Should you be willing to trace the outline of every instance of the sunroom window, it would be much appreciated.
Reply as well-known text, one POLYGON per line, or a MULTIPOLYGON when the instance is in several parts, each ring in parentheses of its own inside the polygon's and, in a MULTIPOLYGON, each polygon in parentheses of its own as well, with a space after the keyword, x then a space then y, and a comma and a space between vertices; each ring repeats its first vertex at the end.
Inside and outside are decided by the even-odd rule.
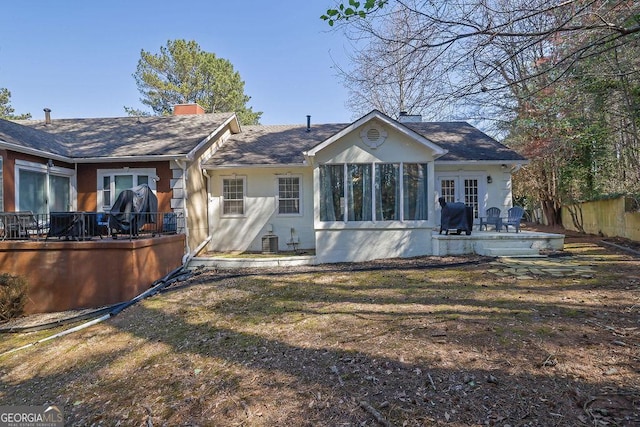
POLYGON ((359 222, 366 221, 423 221, 428 219, 427 168, 427 164, 411 163, 378 163, 376 164, 343 164, 321 165, 319 170, 320 184, 320 221, 335 221, 359 222))

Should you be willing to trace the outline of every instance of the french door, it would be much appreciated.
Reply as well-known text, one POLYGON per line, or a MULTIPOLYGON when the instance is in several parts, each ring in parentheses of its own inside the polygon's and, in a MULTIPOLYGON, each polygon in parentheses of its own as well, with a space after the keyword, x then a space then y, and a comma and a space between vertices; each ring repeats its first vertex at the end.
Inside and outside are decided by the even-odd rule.
POLYGON ((481 177, 469 175, 439 175, 436 181, 438 186, 437 190, 440 197, 444 197, 445 202, 462 202, 469 206, 473 207, 474 214, 474 218, 478 218, 481 205, 481 195, 484 194, 484 189, 480 187, 481 177))

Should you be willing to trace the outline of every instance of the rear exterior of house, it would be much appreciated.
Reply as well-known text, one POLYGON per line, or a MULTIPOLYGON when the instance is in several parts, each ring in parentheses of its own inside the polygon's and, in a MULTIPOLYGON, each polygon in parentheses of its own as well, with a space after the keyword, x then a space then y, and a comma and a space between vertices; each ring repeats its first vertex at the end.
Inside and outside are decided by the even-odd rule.
POLYGON ((393 119, 375 110, 350 124, 314 124, 287 126, 248 126, 241 128, 234 113, 206 114, 191 105, 176 109, 177 116, 60 120, 17 122, 0 121, 0 157, 2 161, 2 210, 29 210, 40 214, 55 211, 86 211, 107 212, 121 190, 147 183, 158 197, 159 211, 179 213, 184 220, 185 254, 195 254, 204 249, 216 252, 232 252, 299 249, 316 251, 317 262, 359 261, 377 258, 402 257, 433 254, 432 234, 439 224, 438 196, 449 202, 461 201, 473 208, 476 221, 488 207, 496 206, 505 211, 511 206, 511 171, 526 163, 526 159, 464 122, 430 123, 393 119))
POLYGON ((192 109, 192 104, 186 106, 176 106, 176 115, 169 117, 134 117, 91 119, 52 119, 48 113, 46 120, 11 122, 0 119, 0 180, 0 210, 7 212, 26 211, 45 216, 52 212, 84 211, 89 212, 108 212, 122 190, 147 183, 158 199, 158 212, 175 212, 184 222, 182 229, 187 236, 185 252, 189 253, 206 239, 209 234, 207 219, 207 180, 199 166, 201 159, 233 133, 240 130, 234 113, 206 114, 192 109))
POLYGON ((462 201, 473 207, 476 220, 491 205, 505 210, 511 206, 511 170, 525 163, 525 159, 466 123, 405 123, 396 121, 377 111, 372 112, 351 124, 268 127, 248 127, 232 137, 201 165, 209 178, 209 218, 211 241, 206 248, 215 252, 271 251, 274 240, 280 252, 295 248, 315 250, 318 263, 353 261, 433 254, 432 234, 439 224, 438 197, 443 196, 448 201, 462 201))

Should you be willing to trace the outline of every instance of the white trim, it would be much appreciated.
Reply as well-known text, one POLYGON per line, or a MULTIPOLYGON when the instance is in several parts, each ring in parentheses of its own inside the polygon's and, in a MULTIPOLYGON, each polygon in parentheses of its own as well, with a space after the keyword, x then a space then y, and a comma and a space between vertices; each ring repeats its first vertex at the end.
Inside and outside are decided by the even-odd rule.
MULTIPOLYGON (((343 220, 330 221, 321 221, 318 214, 317 220, 314 220, 317 229, 328 229, 343 228, 347 229, 356 228, 395 228, 399 224, 408 224, 409 227, 421 228, 425 224, 432 224, 432 220, 434 209, 433 203, 427 195, 427 220, 413 220, 404 218, 404 164, 411 164, 426 165, 426 176, 424 177, 428 196, 431 173, 430 169, 433 162, 426 162, 404 161, 397 162, 375 161, 376 162, 328 163, 318 165, 318 169, 323 166, 342 166, 343 170, 343 193, 344 205, 342 210, 343 216, 343 220), (348 164, 365 165, 371 165, 372 182, 371 189, 372 219, 365 221, 349 221, 348 199, 349 195, 348 183, 348 164), (398 165, 398 168, 399 204, 398 220, 382 220, 377 218, 377 209, 376 202, 377 198, 376 185, 376 169, 377 165, 385 165, 387 164, 398 165), (341 227, 335 227, 330 224, 342 223, 341 227), (353 227, 354 224, 365 224, 361 226, 353 227)), ((318 180, 318 186, 317 190, 318 198, 317 202, 319 207, 319 198, 322 198, 320 180, 318 180)))
POLYGON ((187 153, 186 157, 188 161, 193 161, 196 153, 206 145, 215 135, 224 130, 227 125, 230 125, 231 130, 236 133, 240 133, 240 127, 239 122, 235 113, 233 113, 226 120, 206 137, 191 150, 187 153), (235 121, 235 126, 231 125, 235 121))
POLYGON ((278 174, 275 178, 275 196, 276 212, 276 216, 281 217, 299 217, 303 216, 303 178, 302 174, 278 174), (298 213, 279 213, 280 199, 280 195, 279 180, 286 178, 298 178, 298 213))

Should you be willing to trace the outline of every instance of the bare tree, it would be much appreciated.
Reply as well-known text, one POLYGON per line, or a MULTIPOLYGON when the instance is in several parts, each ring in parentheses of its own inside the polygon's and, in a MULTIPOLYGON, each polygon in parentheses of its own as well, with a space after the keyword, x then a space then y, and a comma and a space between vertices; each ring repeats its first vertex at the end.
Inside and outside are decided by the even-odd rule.
MULTIPOLYGON (((338 23, 357 48, 353 56, 356 63, 364 58, 380 58, 380 54, 368 55, 374 46, 385 45, 386 61, 377 61, 374 65, 380 71, 372 72, 374 76, 393 75, 393 68, 398 64, 416 63, 415 57, 423 62, 413 70, 413 78, 422 78, 415 72, 419 69, 440 75, 439 92, 429 94, 433 102, 478 96, 482 99, 487 92, 505 92, 524 97, 527 80, 534 79, 554 68, 568 71, 576 62, 609 50, 612 43, 634 42, 640 30, 640 6, 634 1, 574 0, 477 0, 473 1, 451 0, 446 1, 390 0, 358 2, 352 0, 328 11, 323 17, 331 24, 338 23), (526 55, 534 50, 544 57, 564 39, 584 38, 585 43, 573 44, 573 49, 563 51, 551 67, 531 69, 534 62, 526 62, 526 55), (398 31, 398 18, 405 20, 406 25, 398 31)), ((379 78, 381 85, 388 85, 387 79, 379 78)), ((405 75, 401 80, 406 86, 408 79, 405 75)), ((362 71, 362 67, 356 67, 354 74, 362 71)), ((563 72, 555 74, 555 78, 562 78, 563 72)))

